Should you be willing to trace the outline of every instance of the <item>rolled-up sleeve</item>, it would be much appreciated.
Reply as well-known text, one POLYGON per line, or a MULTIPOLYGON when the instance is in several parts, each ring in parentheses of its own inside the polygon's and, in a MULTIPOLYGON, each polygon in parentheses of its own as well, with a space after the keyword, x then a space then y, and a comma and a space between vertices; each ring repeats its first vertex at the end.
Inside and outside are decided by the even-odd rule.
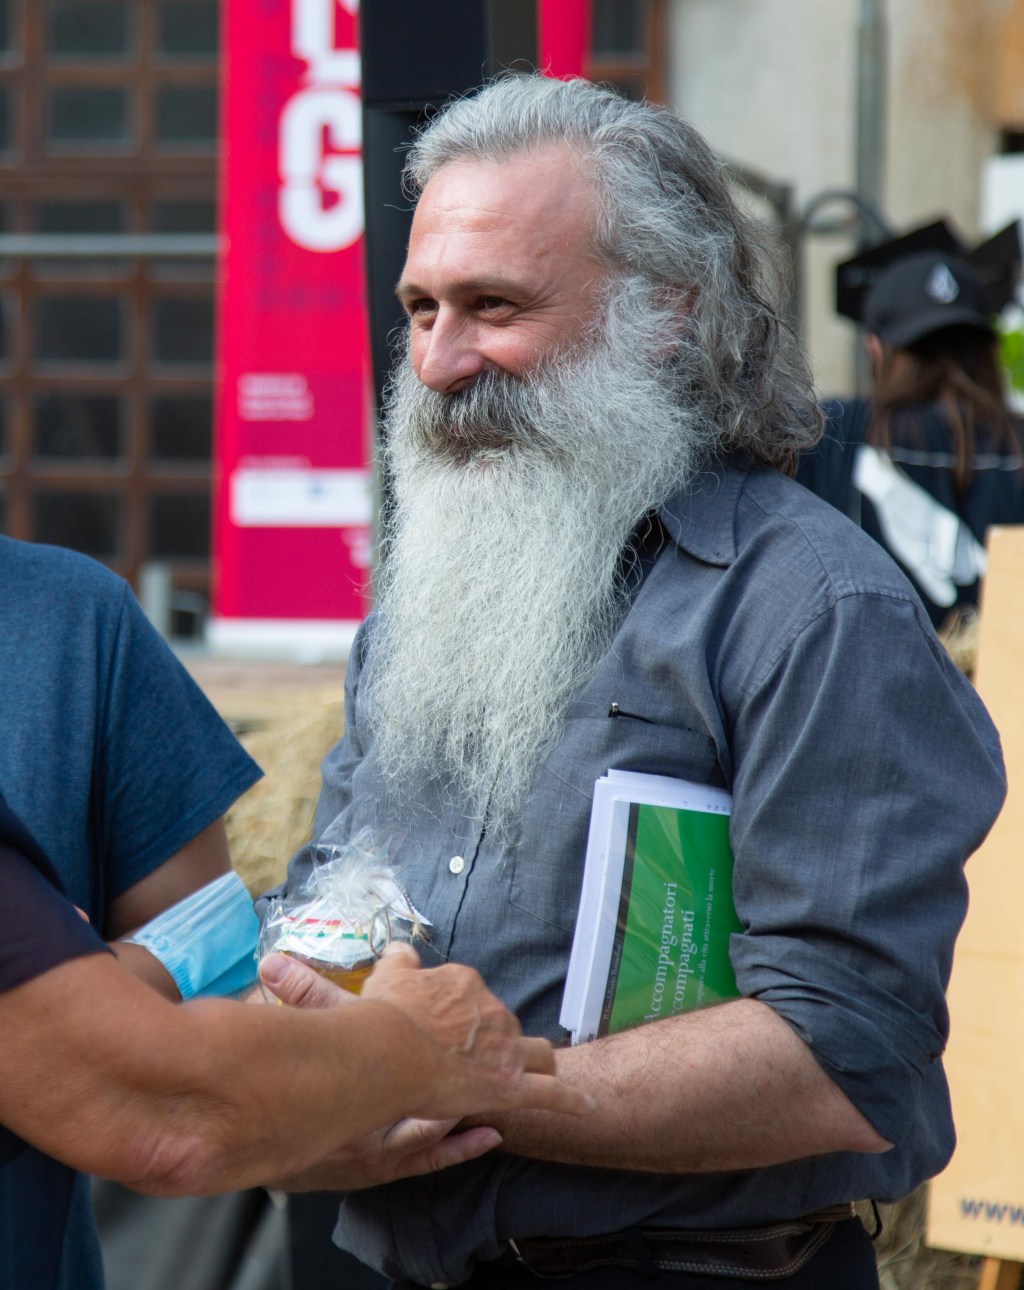
POLYGON ((736 760, 732 837, 736 860, 734 895, 744 931, 733 938, 732 956, 741 993, 768 1004, 790 1023, 834 1081, 886 1139, 899 1145, 921 1091, 924 1073, 943 1051, 949 1027, 945 997, 955 941, 968 905, 964 863, 986 836, 1005 797, 1005 778, 997 733, 974 690, 952 664, 912 600, 864 592, 845 596, 764 659, 737 711, 734 741, 736 760))

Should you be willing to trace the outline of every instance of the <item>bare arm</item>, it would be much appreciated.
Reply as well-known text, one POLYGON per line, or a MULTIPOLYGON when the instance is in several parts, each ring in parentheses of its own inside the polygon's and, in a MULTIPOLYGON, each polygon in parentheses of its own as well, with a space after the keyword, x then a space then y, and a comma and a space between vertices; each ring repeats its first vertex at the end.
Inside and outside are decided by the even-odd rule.
MULTIPOLYGON (((879 1152, 889 1147, 826 1074, 790 1026, 770 1008, 753 1000, 739 1001, 644 1027, 555 1054, 560 1078, 591 1095, 597 1108, 579 1122, 535 1110, 469 1118, 460 1126, 463 1130, 491 1126, 501 1134, 505 1151, 563 1163, 671 1173, 746 1169, 836 1150, 879 1152)), ((443 1167, 478 1154, 476 1141, 459 1133, 447 1138, 451 1126, 404 1122, 361 1139, 307 1176, 281 1182, 284 1189, 353 1189, 443 1167)), ((290 1003, 309 1008, 331 1006, 326 988, 310 973, 305 994, 282 994, 290 1003)))
POLYGON ((224 820, 218 819, 197 835, 148 875, 110 902, 107 906, 103 935, 111 940, 128 934, 167 908, 230 870, 230 857, 224 820))
POLYGON ((579 1112, 586 1103, 550 1076, 552 1057, 534 1040, 522 1040, 515 1022, 475 976, 461 969, 421 971, 407 948, 385 971, 375 997, 317 1013, 206 1000, 173 1007, 103 954, 75 959, 0 995, 0 1023, 6 1036, 0 1085, 0 1122, 41 1149, 82 1170, 114 1178, 152 1194, 192 1195, 248 1186, 298 1173, 376 1127, 413 1115, 442 1119, 495 1106, 541 1105, 579 1112))
POLYGON ((180 996, 171 976, 157 959, 141 946, 119 942, 116 938, 125 936, 191 893, 229 871, 230 857, 224 820, 218 819, 147 876, 112 901, 107 908, 104 931, 118 960, 132 973, 166 998, 176 1002, 180 996))
POLYGON ((807 1046, 770 1007, 746 998, 639 1028, 557 1053, 557 1072, 567 1082, 594 1095, 598 1110, 577 1124, 534 1111, 470 1120, 497 1127, 509 1153, 564 1163, 670 1173, 707 1172, 755 1168, 834 1151, 883 1152, 890 1147, 822 1069, 807 1046))

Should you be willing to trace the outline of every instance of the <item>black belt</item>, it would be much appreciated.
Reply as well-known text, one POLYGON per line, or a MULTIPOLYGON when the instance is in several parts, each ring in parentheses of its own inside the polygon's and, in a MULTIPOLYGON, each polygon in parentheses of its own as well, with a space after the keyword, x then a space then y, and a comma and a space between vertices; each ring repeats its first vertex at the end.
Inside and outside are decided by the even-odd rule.
POLYGON ((837 1223, 856 1217, 851 1203, 826 1208, 800 1219, 758 1228, 717 1231, 695 1231, 638 1228, 607 1234, 575 1238, 538 1238, 509 1240, 509 1247, 496 1262, 503 1267, 513 1265, 541 1277, 569 1277, 598 1267, 618 1266, 650 1275, 663 1271, 767 1280, 788 1277, 804 1266, 829 1238, 837 1223))

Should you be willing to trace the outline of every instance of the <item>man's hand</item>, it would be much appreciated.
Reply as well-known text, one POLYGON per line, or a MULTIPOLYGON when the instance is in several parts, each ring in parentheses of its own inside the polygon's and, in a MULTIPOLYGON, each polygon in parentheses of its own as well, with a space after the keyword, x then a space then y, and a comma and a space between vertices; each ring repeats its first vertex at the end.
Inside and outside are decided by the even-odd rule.
MULTIPOLYGON (((410 1030, 410 1040, 434 1060, 424 1070, 424 1102, 415 1108, 415 1116, 430 1120, 447 1120, 490 1111, 532 1108, 580 1115, 593 1107, 590 1097, 564 1084, 554 1074, 554 1052, 547 1040, 523 1037, 517 1020, 487 988, 476 971, 461 965, 447 964, 439 968, 423 969, 413 948, 397 942, 390 947, 364 985, 360 999, 394 1008, 402 1013, 410 1030)), ((288 956, 269 955, 260 966, 261 977, 269 990, 285 1003, 304 1008, 358 1006, 359 1000, 288 956)), ((396 1052, 393 1060, 402 1061, 402 1052, 396 1052)))
POLYGON ((399 1179, 437 1171, 478 1157, 500 1145, 502 1136, 493 1128, 480 1127, 452 1133, 458 1120, 403 1119, 392 1125, 368 1135, 345 1151, 340 1152, 298 1175, 273 1183, 277 1190, 295 1192, 315 1190, 346 1191, 379 1185, 399 1179))

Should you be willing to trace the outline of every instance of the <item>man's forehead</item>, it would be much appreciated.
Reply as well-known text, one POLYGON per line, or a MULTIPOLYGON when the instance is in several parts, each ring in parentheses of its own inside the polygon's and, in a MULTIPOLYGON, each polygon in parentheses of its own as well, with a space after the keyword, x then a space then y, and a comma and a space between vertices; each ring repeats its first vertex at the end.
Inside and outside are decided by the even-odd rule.
POLYGON ((448 287, 453 279, 484 279, 483 294, 503 295, 498 278, 504 271, 521 293, 525 279, 542 273, 553 283, 562 277, 570 264, 588 261, 597 269, 592 240, 594 199, 591 185, 580 173, 567 148, 560 145, 517 154, 500 161, 458 158, 443 165, 426 184, 414 215, 406 263, 398 293, 403 296, 416 293, 414 288, 437 284, 436 273, 440 270, 448 287))
POLYGON ((548 143, 498 159, 486 159, 467 156, 456 157, 442 165, 426 184, 417 204, 417 210, 425 206, 456 213, 469 203, 482 212, 491 209, 495 214, 521 211, 525 214, 547 207, 558 209, 569 206, 590 207, 594 199, 593 189, 577 153, 564 143, 548 143))

